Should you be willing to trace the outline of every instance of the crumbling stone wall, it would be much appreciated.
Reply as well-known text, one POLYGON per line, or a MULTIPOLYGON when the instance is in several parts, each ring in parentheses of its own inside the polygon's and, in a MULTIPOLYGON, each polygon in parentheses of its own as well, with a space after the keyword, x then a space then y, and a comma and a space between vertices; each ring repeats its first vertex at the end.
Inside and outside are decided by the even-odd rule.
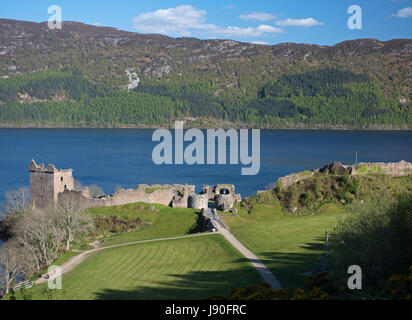
POLYGON ((195 185, 147 185, 143 184, 139 185, 137 189, 122 189, 117 191, 112 195, 95 198, 91 197, 89 189, 85 188, 79 191, 74 190, 74 180, 72 174, 72 169, 62 170, 56 169, 54 165, 50 164, 45 168, 44 164, 37 165, 33 159, 29 164, 30 178, 30 197, 33 208, 42 209, 56 206, 61 201, 70 198, 77 202, 83 208, 118 205, 136 202, 156 203, 176 207, 187 208, 188 200, 189 195, 195 191, 195 185))
POLYGON ((370 173, 379 173, 396 176, 402 176, 412 174, 412 163, 410 163, 402 160, 398 162, 383 163, 385 162, 364 163, 360 163, 350 166, 350 174, 353 175, 363 174, 370 173))
POLYGON ((412 163, 402 160, 398 162, 383 163, 385 162, 358 163, 351 165, 344 165, 339 162, 334 162, 322 168, 309 171, 305 171, 297 173, 293 173, 284 177, 278 178, 277 186, 286 188, 296 182, 307 178, 317 174, 337 174, 342 175, 347 174, 354 175, 375 173, 380 174, 385 174, 395 176, 403 176, 412 174, 412 163))
POLYGON ((90 194, 87 187, 80 191, 66 190, 59 194, 58 201, 63 201, 68 198, 75 200, 83 208, 98 207, 118 205, 121 205, 129 203, 141 202, 161 204, 163 205, 175 207, 186 208, 188 202, 187 200, 190 193, 194 192, 196 186, 190 185, 152 185, 152 186, 140 184, 137 189, 123 189, 117 190, 114 194, 95 198, 90 197, 90 194))
POLYGON ((216 194, 214 199, 215 203, 215 207, 217 210, 226 211, 227 211, 233 207, 234 201, 233 197, 227 194, 216 194))
POLYGON ((203 191, 199 194, 195 194, 195 185, 181 185, 177 184, 171 185, 150 185, 140 184, 137 189, 122 189, 118 190, 113 194, 100 197, 91 197, 90 191, 87 187, 81 190, 74 190, 74 180, 72 176, 72 169, 64 170, 58 170, 51 163, 45 168, 43 164, 37 165, 33 159, 29 165, 31 199, 32 203, 35 208, 45 208, 51 206, 55 206, 60 202, 70 199, 76 202, 82 208, 110 206, 138 202, 155 203, 173 207, 202 209, 208 207, 208 200, 217 200, 218 207, 224 210, 230 209, 234 202, 240 202, 241 198, 240 194, 235 194, 235 185, 225 184, 219 184, 215 186, 203 186, 203 191))
POLYGON ((208 208, 208 199, 206 194, 195 194, 193 193, 189 195, 188 200, 188 207, 191 208, 200 209, 204 209, 208 208))
POLYGON ((208 200, 214 200, 216 195, 221 195, 219 194, 226 195, 230 195, 234 202, 240 202, 241 198, 240 194, 236 194, 235 191, 235 186, 231 184, 218 184, 214 186, 204 185, 203 186, 201 194, 206 194, 208 198, 208 200))

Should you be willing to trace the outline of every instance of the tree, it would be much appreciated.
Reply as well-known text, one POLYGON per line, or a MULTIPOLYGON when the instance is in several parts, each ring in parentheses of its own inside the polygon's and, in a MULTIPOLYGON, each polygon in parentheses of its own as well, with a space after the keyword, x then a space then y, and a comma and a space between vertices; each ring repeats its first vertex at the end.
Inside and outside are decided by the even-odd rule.
POLYGON ((6 213, 9 214, 13 213, 17 213, 21 215, 29 208, 30 200, 30 192, 28 187, 20 187, 19 189, 6 192, 6 201, 5 205, 6 213))
POLYGON ((91 185, 88 187, 90 192, 91 197, 100 197, 105 195, 105 194, 102 188, 96 185, 91 185))
POLYGON ((74 180, 74 190, 79 191, 84 188, 84 187, 79 180, 75 179, 74 180))
POLYGON ((10 240, 3 244, 0 248, 0 272, 2 273, 0 276, 3 280, 3 289, 4 295, 8 293, 13 282, 16 278, 21 272, 21 268, 19 252, 20 247, 17 242, 10 240))
POLYGON ((393 274, 401 274, 407 272, 412 263, 412 198, 410 194, 404 194, 395 199, 383 193, 377 198, 373 198, 363 204, 357 204, 352 207, 350 215, 336 226, 330 237, 330 247, 332 251, 333 270, 336 270, 336 274, 344 274, 349 265, 359 265, 362 269, 364 280, 367 285, 378 285, 381 280, 389 277, 393 274))
POLYGON ((80 208, 78 204, 74 199, 70 198, 66 198, 59 203, 58 209, 56 213, 56 218, 63 231, 66 250, 69 250, 71 242, 73 241, 76 234, 81 234, 86 233, 93 228, 93 223, 90 216, 86 215, 84 211, 80 208))
POLYGON ((56 212, 48 212, 35 211, 31 212, 27 212, 20 217, 15 223, 13 233, 17 241, 28 249, 31 253, 36 262, 37 271, 42 265, 49 265, 57 258, 65 239, 65 233, 60 225, 55 213, 56 212))

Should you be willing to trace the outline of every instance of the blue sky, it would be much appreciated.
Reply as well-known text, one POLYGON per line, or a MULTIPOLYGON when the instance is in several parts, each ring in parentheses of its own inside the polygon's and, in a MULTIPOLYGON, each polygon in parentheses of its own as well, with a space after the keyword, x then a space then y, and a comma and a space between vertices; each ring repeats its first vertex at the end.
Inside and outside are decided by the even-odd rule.
POLYGON ((273 44, 285 42, 310 43, 325 45, 332 45, 345 40, 360 38, 376 38, 382 40, 388 40, 394 38, 412 38, 412 0, 288 0, 284 1, 276 0, 247 0, 199 0, 195 1, 185 0, 172 1, 158 0, 145 1, 119 0, 114 1, 82 0, 61 1, 57 0, 16 0, 12 1, 0 1, 0 17, 5 18, 40 22, 49 20, 48 7, 55 4, 61 6, 63 19, 97 25, 114 27, 124 30, 145 33, 160 33, 172 36, 191 36, 203 39, 209 38, 232 39, 242 41, 273 44), (350 5, 359 5, 362 10, 362 30, 352 30, 348 28, 347 21, 350 16, 347 12, 350 5))

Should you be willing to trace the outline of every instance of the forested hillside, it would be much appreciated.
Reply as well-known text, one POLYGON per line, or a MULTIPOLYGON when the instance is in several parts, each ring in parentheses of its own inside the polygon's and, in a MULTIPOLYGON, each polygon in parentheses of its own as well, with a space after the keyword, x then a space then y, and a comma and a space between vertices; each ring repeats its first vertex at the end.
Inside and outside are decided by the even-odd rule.
POLYGON ((52 126, 133 127, 171 125, 175 119, 186 119, 188 125, 205 127, 218 126, 273 128, 396 128, 410 129, 412 122, 411 102, 412 98, 412 40, 402 39, 383 42, 373 39, 363 39, 343 42, 332 47, 298 44, 283 44, 267 46, 236 42, 231 40, 201 40, 190 38, 176 39, 158 35, 143 35, 110 28, 92 26, 66 21, 62 30, 47 30, 47 24, 0 19, 0 126, 52 126))

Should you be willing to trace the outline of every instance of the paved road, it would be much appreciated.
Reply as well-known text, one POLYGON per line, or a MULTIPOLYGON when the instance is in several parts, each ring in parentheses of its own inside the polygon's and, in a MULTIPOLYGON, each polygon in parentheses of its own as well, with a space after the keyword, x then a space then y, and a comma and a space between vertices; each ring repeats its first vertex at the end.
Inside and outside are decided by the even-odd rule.
MULTIPOLYGON (((61 270, 61 275, 70 271, 86 259, 88 254, 99 251, 107 249, 112 248, 129 245, 149 242, 169 240, 187 238, 195 237, 200 236, 211 235, 211 233, 201 233, 197 234, 183 236, 180 236, 164 238, 152 239, 138 241, 125 243, 104 247, 84 251, 78 255, 77 255, 65 262, 59 266, 61 270)), ((50 279, 40 278, 34 282, 37 284, 46 283, 49 279, 52 280, 58 275, 52 272, 48 274, 50 279)), ((76 249, 72 251, 77 252, 76 249)), ((218 231, 214 234, 219 233, 218 231)))
POLYGON ((246 257, 255 268, 264 280, 266 282, 274 289, 282 289, 281 285, 277 279, 258 257, 249 250, 236 238, 231 234, 226 225, 220 218, 218 214, 215 214, 209 207, 206 212, 206 216, 210 218, 214 226, 228 241, 246 257))
POLYGON ((226 229, 222 228, 218 228, 219 232, 237 249, 246 257, 255 268, 264 280, 266 282, 274 289, 282 289, 281 285, 274 275, 272 273, 257 256, 250 251, 226 229))

